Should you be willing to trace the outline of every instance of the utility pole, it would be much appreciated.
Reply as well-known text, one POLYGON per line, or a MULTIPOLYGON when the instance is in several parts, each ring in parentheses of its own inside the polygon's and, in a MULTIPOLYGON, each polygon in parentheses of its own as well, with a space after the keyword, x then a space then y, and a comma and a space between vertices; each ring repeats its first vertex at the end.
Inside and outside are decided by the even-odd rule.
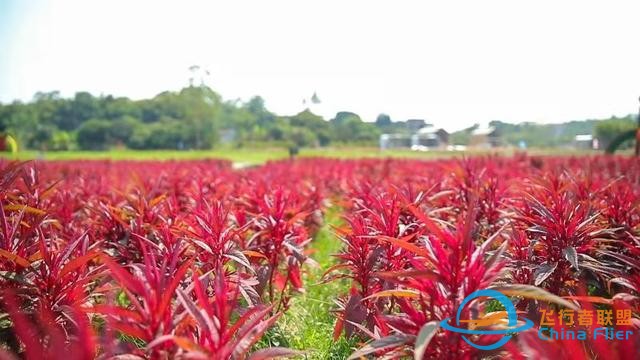
POLYGON ((196 65, 193 65, 189 67, 189 70, 191 74, 191 76, 189 79, 189 86, 192 87, 194 86, 195 78, 197 75, 200 69, 200 66, 196 65))
POLYGON ((208 69, 204 68, 199 65, 193 65, 188 68, 191 75, 189 78, 189 86, 192 87, 199 86, 204 88, 206 85, 206 79, 211 75, 208 69), (199 85, 196 85, 198 79, 199 81, 199 85))

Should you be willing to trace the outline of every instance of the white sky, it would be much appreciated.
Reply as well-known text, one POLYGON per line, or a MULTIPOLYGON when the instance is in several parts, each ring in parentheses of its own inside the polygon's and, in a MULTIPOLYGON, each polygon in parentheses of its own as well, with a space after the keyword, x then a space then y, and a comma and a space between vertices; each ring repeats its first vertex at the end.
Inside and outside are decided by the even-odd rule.
POLYGON ((256 94, 264 97, 268 108, 282 115, 302 111, 302 99, 316 91, 323 103, 315 110, 330 119, 338 110, 354 111, 370 122, 381 112, 389 113, 393 119, 422 118, 451 130, 490 120, 555 122, 636 113, 640 91, 640 1, 491 1, 384 1, 272 1, 124 1, 0 0, 0 102, 31 98, 36 91, 60 90, 66 97, 79 90, 139 98, 150 97, 164 90, 176 90, 187 84, 189 66, 197 63, 211 70, 209 85, 226 99, 247 98, 256 94))

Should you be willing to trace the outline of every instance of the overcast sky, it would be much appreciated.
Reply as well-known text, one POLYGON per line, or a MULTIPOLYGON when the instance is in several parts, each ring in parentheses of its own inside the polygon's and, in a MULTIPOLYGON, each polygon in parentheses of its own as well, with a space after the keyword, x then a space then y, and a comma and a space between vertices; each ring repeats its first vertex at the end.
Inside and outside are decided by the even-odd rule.
POLYGON ((640 1, 490 1, 356 1, 352 0, 328 1, 261 1, 126 1, 0 0, 0 101, 29 100, 36 91, 60 90, 67 97, 80 90, 138 98, 151 97, 164 90, 177 90, 188 83, 188 66, 198 63, 210 71, 209 85, 226 99, 247 99, 256 94, 265 98, 268 108, 280 114, 291 114, 303 110, 302 99, 316 91, 322 102, 315 110, 328 118, 340 110, 354 111, 370 122, 383 111, 396 120, 422 118, 451 130, 493 120, 555 122, 636 113, 640 91, 640 1))

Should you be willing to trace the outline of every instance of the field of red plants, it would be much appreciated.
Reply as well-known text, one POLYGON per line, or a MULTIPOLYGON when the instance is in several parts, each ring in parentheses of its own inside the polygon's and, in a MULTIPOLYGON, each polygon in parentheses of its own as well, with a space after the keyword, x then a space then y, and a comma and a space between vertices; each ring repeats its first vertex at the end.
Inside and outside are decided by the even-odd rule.
POLYGON ((350 338, 355 347, 342 358, 474 359, 478 358, 591 359, 637 359, 640 348, 640 161, 629 157, 533 157, 518 155, 510 158, 494 157, 430 161, 377 159, 361 160, 307 159, 275 162, 236 171, 225 161, 121 162, 96 161, 0 163, 0 359, 229 359, 314 358, 314 350, 267 346, 265 340, 295 299, 311 287, 343 283, 344 293, 333 294, 334 331, 325 337, 350 338), (470 329, 512 329, 516 323, 490 320, 505 312, 501 305, 487 298, 464 299, 483 288, 499 291, 510 299, 518 313, 518 325, 526 318, 536 325, 524 332, 466 335, 441 328, 443 319, 468 319, 470 329), (342 250, 327 264, 314 261, 314 237, 325 224, 329 208, 341 214, 342 224, 331 229, 335 242, 342 242, 342 250), (317 267, 325 273, 320 284, 310 284, 307 273, 317 267), (482 349, 507 334, 512 338, 498 349, 482 349), (588 333, 585 339, 552 335, 570 331, 588 333), (610 330, 613 336, 592 336, 599 325, 610 330))

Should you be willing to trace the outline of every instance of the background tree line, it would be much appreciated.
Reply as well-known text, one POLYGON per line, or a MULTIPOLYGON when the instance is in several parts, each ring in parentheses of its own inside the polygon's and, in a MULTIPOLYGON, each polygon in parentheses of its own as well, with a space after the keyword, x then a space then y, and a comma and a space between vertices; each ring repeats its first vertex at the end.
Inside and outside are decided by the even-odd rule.
MULTIPOLYGON (((102 150, 115 147, 124 147, 134 149, 209 149, 221 143, 243 146, 264 143, 283 146, 307 147, 326 146, 332 144, 352 144, 377 146, 380 133, 394 133, 409 134, 406 121, 393 121, 388 114, 380 114, 374 123, 365 122, 355 113, 344 111, 327 120, 307 109, 293 116, 279 116, 268 110, 262 98, 257 96, 247 101, 226 101, 208 86, 187 86, 179 91, 166 91, 150 99, 134 100, 125 97, 95 96, 87 92, 78 92, 71 98, 64 98, 57 92, 36 93, 30 102, 15 101, 8 104, 0 104, 0 133, 9 134, 18 139, 19 147, 43 150, 102 150)), ((530 147, 553 147, 570 145, 577 134, 592 134, 600 139, 602 149, 619 134, 636 127, 635 114, 620 118, 614 117, 604 120, 573 121, 559 124, 515 123, 493 121, 489 124, 498 130, 505 144, 517 146, 522 140, 530 147)), ((466 145, 476 125, 450 134, 450 144, 466 145)))
POLYGON ((350 112, 340 112, 328 121, 306 109, 293 116, 279 116, 266 109, 263 99, 257 95, 246 102, 234 101, 224 101, 221 96, 206 86, 190 86, 177 91, 166 91, 150 99, 134 100, 125 97, 95 96, 87 92, 78 92, 71 98, 62 98, 58 92, 37 93, 30 102, 15 101, 8 104, 0 104, 0 131, 10 134, 17 138, 22 147, 44 150, 102 150, 114 147, 124 147, 135 149, 209 149, 222 142, 241 146, 251 143, 269 142, 289 146, 324 146, 334 143, 346 142, 376 145, 381 131, 373 124, 364 122, 358 115, 350 112))
MULTIPOLYGON (((557 124, 543 124, 528 122, 515 124, 499 121, 493 121, 488 124, 497 130, 505 144, 516 146, 522 141, 529 147, 545 148, 550 147, 560 147, 570 145, 574 142, 576 135, 589 134, 597 138, 601 149, 605 148, 609 143, 619 135, 637 127, 637 115, 629 115, 622 117, 616 117, 600 120, 571 121, 557 124)), ((465 145, 469 142, 472 132, 480 126, 476 124, 468 128, 452 133, 451 141, 455 144, 465 145)), ((632 146, 631 141, 623 147, 632 146)))

